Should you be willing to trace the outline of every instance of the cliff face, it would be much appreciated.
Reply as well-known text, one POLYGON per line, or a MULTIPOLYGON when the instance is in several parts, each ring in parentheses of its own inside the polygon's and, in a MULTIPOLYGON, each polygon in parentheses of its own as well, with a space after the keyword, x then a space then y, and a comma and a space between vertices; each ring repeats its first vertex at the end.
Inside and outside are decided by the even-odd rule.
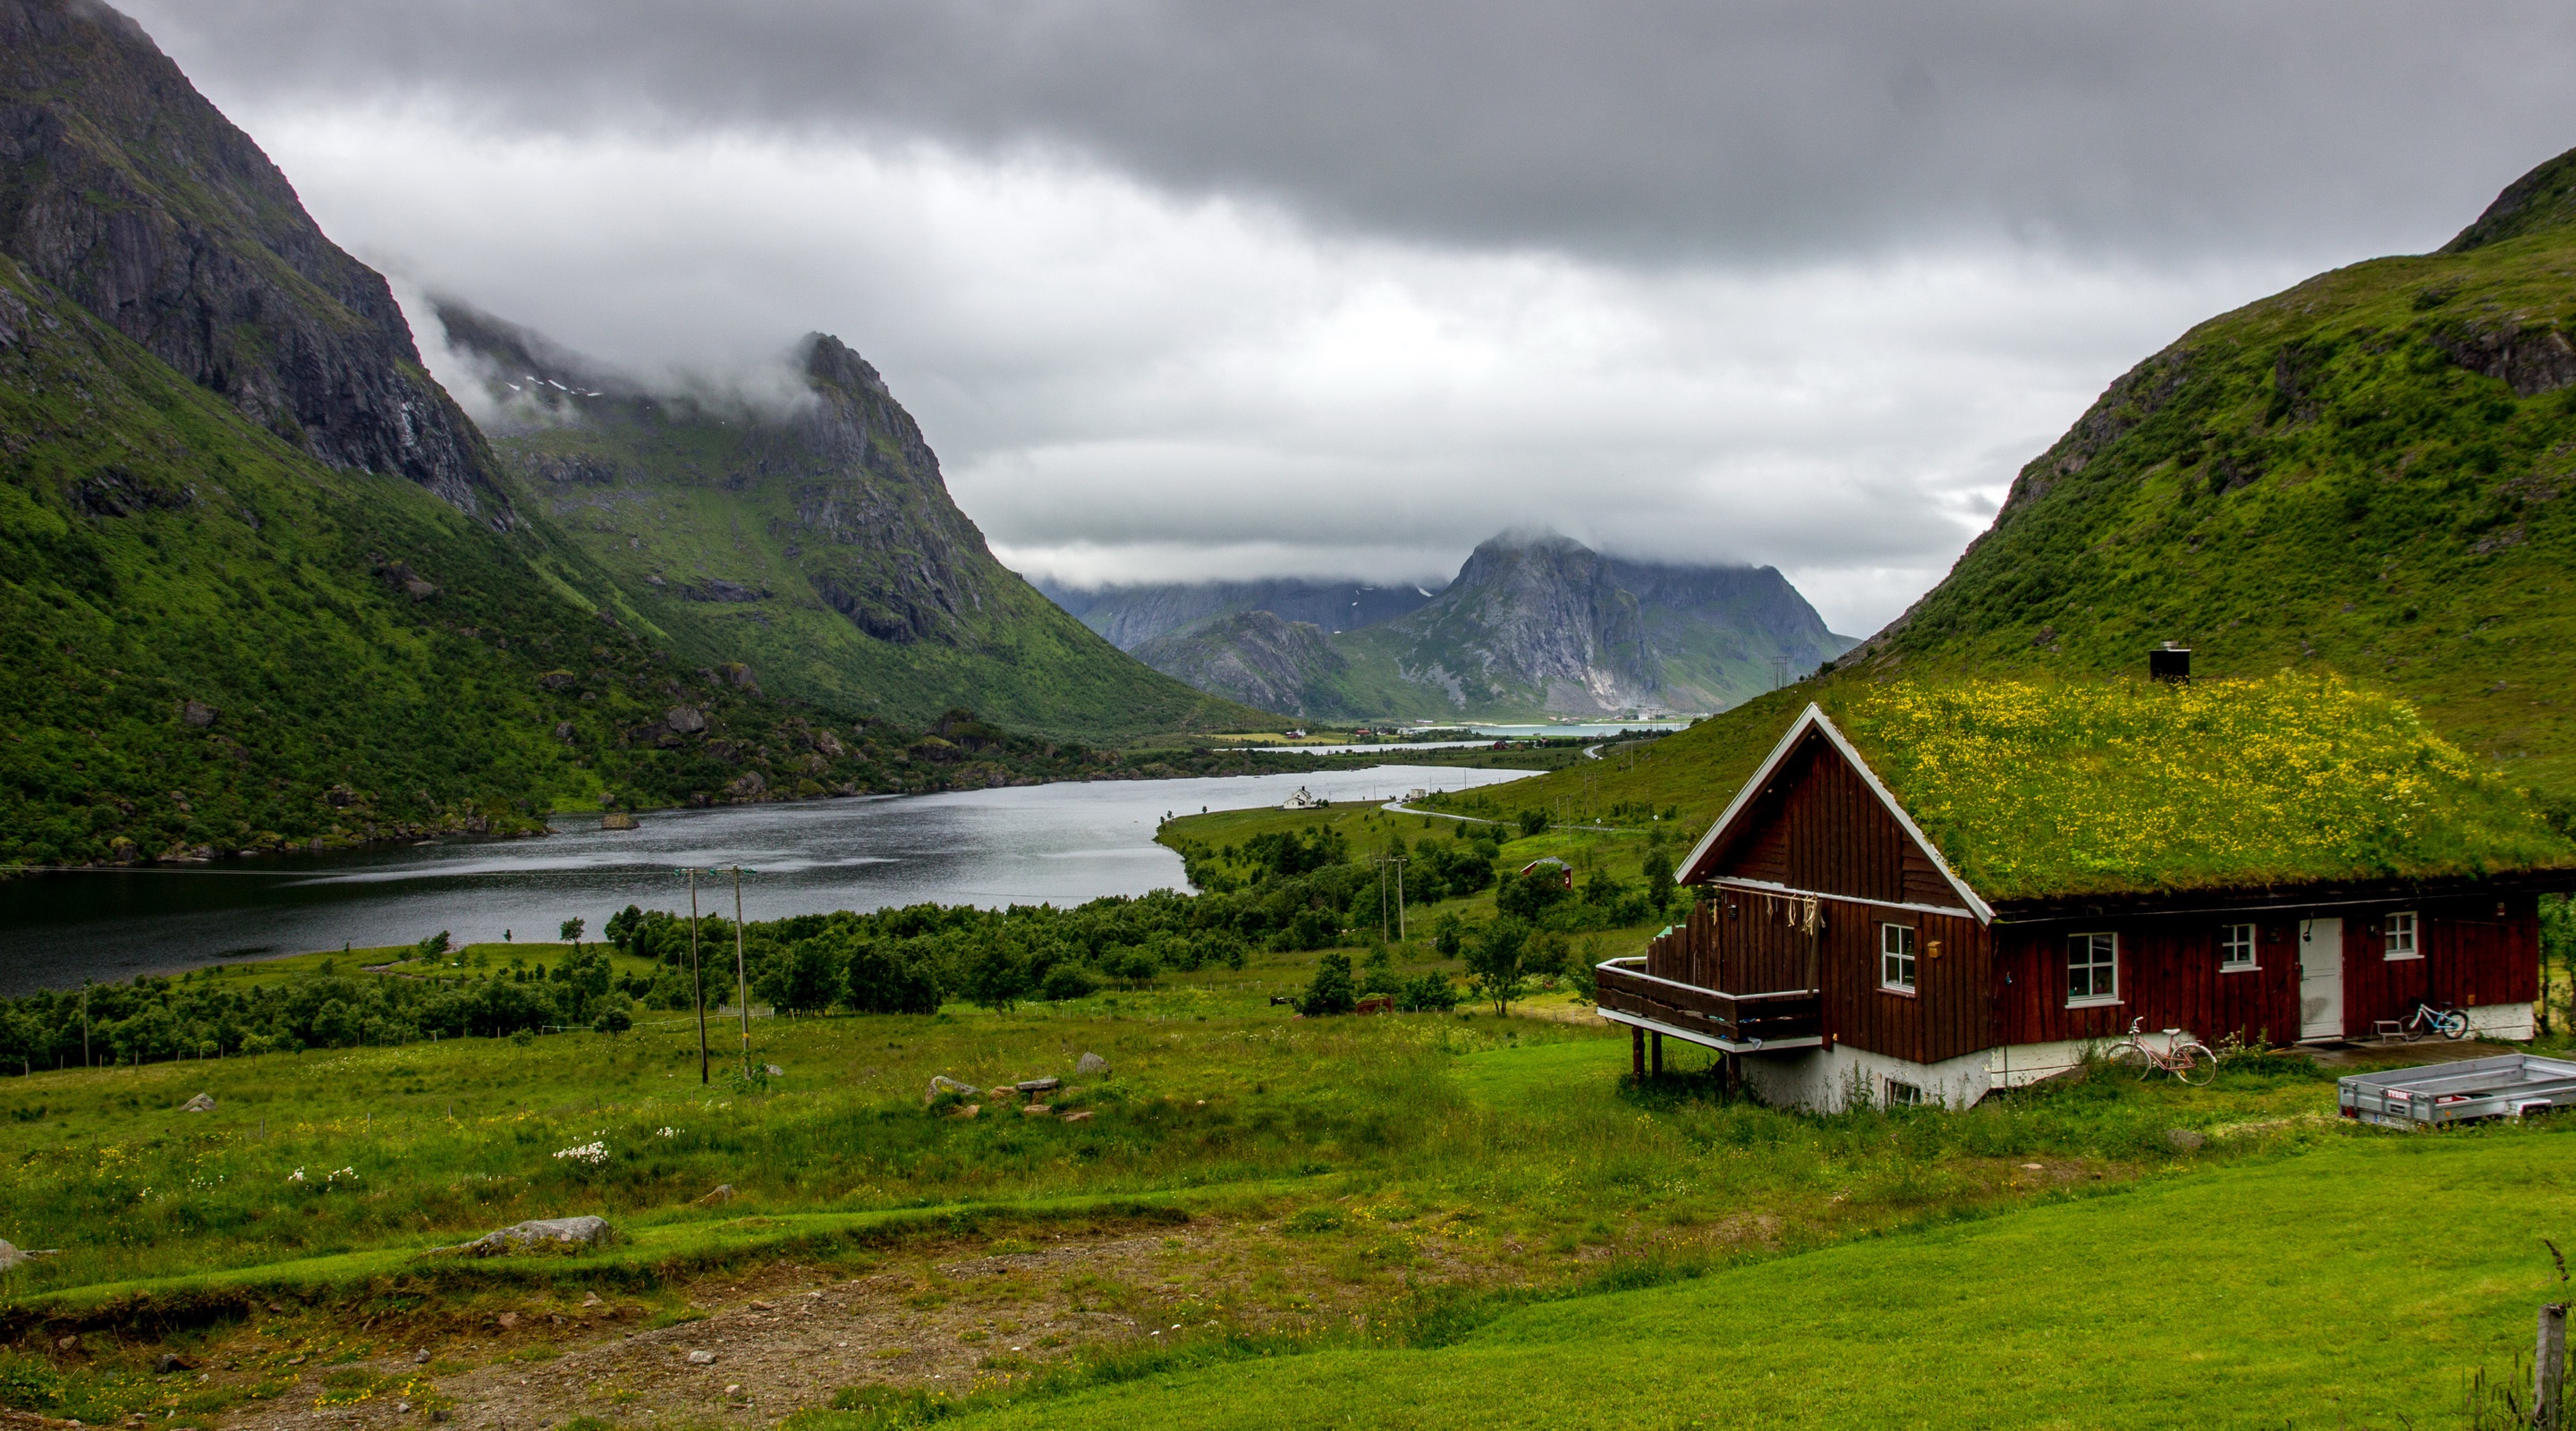
POLYGON ((835 337, 810 335, 797 356, 802 393, 791 402, 664 395, 526 330, 446 300, 436 310, 452 347, 482 364, 485 387, 508 419, 495 424, 494 439, 511 491, 545 512, 618 579, 629 598, 664 630, 707 632, 708 659, 749 661, 770 691, 913 722, 962 706, 1010 728, 1096 739, 1261 720, 1256 713, 1204 695, 1126 656, 1001 566, 946 490, 936 455, 876 369, 835 337))
POLYGON ((306 214, 290 185, 255 144, 216 111, 133 23, 91 0, 0 1, 0 252, 268 430, 335 467, 405 475, 467 511, 490 502, 489 458, 471 424, 428 376, 385 280, 331 243, 306 214))
POLYGON ((1327 635, 1358 629, 1417 610, 1432 600, 1434 594, 1411 585, 1380 585, 1285 578, 1250 582, 1165 583, 1082 590, 1041 582, 1038 589, 1121 649, 1135 652, 1156 638, 1229 615, 1264 610, 1285 621, 1310 623, 1327 635))
MULTIPOLYGON (((1812 669, 1848 648, 1786 579, 1771 568, 1667 565, 1610 558, 1565 537, 1503 535, 1480 545, 1441 594, 1373 625, 1332 633, 1264 609, 1199 620, 1136 647, 1146 661, 1199 687, 1280 713, 1325 718, 1521 719, 1723 709, 1812 669)), ((1171 589, 1195 594, 1255 587, 1171 589)), ((1270 585, 1316 590, 1307 582, 1270 585)), ((1122 620, 1145 608, 1122 606, 1122 620)))
POLYGON ((1159 636, 1137 647, 1134 654, 1149 665, 1196 688, 1261 709, 1298 716, 1336 716, 1347 714, 1327 683, 1347 666, 1330 644, 1326 632, 1309 622, 1287 622, 1268 610, 1226 615, 1200 626, 1159 636))

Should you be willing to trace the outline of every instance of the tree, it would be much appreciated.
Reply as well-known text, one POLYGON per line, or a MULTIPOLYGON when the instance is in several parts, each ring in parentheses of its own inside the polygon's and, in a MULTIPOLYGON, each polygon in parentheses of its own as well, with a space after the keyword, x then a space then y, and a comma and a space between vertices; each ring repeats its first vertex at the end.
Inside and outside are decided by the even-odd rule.
POLYGON ((1433 949, 1441 958, 1457 958, 1464 949, 1465 922, 1453 911, 1441 914, 1434 922, 1432 940, 1433 949))
POLYGON ((1483 926, 1469 942, 1466 952, 1467 966, 1479 997, 1492 1000, 1498 1015, 1506 1013, 1509 1002, 1526 994, 1520 959, 1532 932, 1528 922, 1507 914, 1483 926))
POLYGON ((936 1014, 943 990, 925 961, 911 956, 902 944, 890 941, 859 943, 849 955, 845 972, 846 1001, 851 1008, 862 1013, 936 1014))
POLYGON ((1650 904, 1658 913, 1672 904, 1675 887, 1673 880, 1674 862, 1669 852, 1658 842, 1650 846, 1643 862, 1642 871, 1650 904))
POLYGON ((1327 951, 1319 957, 1313 979, 1297 1001, 1298 1012, 1309 1017, 1353 1012, 1357 1004, 1351 963, 1347 954, 1337 951, 1327 951))
POLYGON ((764 974, 769 988, 762 990, 776 1007, 788 1013, 810 1013, 828 1010, 844 981, 844 972, 834 950, 823 940, 809 939, 796 942, 764 974))
POLYGON ((1570 894, 1565 887, 1565 872, 1560 865, 1542 863, 1503 880, 1496 893, 1496 908, 1504 914, 1526 920, 1536 919, 1570 894))
POLYGON ((1391 951, 1382 943, 1372 943, 1362 965, 1361 992, 1369 995, 1398 993, 1403 983, 1396 972, 1391 951))
POLYGON ((586 924, 584 919, 576 917, 563 921, 559 927, 559 937, 562 941, 572 943, 578 951, 585 930, 586 924))
POLYGON ((1519 812, 1518 825, 1523 837, 1534 837, 1545 832, 1549 828, 1550 822, 1549 816, 1543 809, 1527 808, 1519 812))
POLYGON ((965 991, 973 1001, 996 1012, 1006 1012, 1029 992, 1028 968, 1013 949, 1001 939, 984 940, 968 964, 965 991))
POLYGON ((1040 996, 1051 1003, 1086 998, 1097 991, 1098 986, 1095 980, 1078 965, 1068 961, 1058 963, 1051 967, 1040 986, 1040 996))

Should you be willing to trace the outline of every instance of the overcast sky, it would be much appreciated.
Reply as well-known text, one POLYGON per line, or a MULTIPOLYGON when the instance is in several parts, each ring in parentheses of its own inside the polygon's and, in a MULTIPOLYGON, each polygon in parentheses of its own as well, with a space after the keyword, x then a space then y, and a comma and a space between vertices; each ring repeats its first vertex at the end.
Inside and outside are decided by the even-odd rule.
POLYGON ((269 150, 332 236, 398 279, 426 348, 438 332, 418 294, 443 291, 637 370, 751 371, 819 328, 870 356, 929 434, 960 503, 1015 568, 1084 582, 1294 574, 1437 581, 1496 529, 1545 524, 1627 555, 1779 565, 1843 632, 1872 631, 1943 574, 2011 480, 2117 374, 2197 321, 2339 263, 2438 246, 2516 175, 2576 142, 2576 7, 2541 3, 1739 4, 1320 3, 1177 7, 1146 0, 554 0, 124 0, 202 89, 269 150))

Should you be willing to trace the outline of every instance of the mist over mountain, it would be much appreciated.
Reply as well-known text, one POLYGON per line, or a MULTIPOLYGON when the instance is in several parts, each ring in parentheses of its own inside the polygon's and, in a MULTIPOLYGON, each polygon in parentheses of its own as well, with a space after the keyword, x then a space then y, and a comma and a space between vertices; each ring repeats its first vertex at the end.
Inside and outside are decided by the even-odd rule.
POLYGON ((1132 652, 1159 637, 1239 613, 1266 611, 1287 622, 1311 624, 1327 635, 1352 630, 1416 610, 1434 598, 1435 592, 1410 584, 1385 585, 1281 578, 1260 581, 1144 584, 1085 589, 1050 581, 1037 582, 1038 590, 1120 648, 1132 652))
POLYGON ((1854 644, 1832 632, 1794 587, 1772 567, 1664 565, 1606 557, 1569 537, 1512 531, 1481 543, 1441 592, 1296 582, 1133 588, 1118 593, 1070 594, 1098 625, 1153 633, 1133 648, 1150 665, 1207 690, 1280 713, 1315 718, 1525 718, 1719 710, 1808 672, 1854 644), (1371 596, 1393 612, 1369 623, 1336 629, 1314 617, 1366 609, 1371 596), (1256 604, 1271 591, 1308 601, 1284 611, 1256 604))
POLYGON ((957 706, 1013 728, 1096 740, 1259 719, 1149 669, 1086 628, 994 560, 979 529, 954 504, 925 435, 873 366, 836 338, 813 333, 799 346, 795 394, 671 393, 451 298, 435 305, 450 350, 473 359, 486 391, 504 481, 516 500, 544 513, 613 578, 648 623, 702 625, 772 691, 919 725, 957 706))

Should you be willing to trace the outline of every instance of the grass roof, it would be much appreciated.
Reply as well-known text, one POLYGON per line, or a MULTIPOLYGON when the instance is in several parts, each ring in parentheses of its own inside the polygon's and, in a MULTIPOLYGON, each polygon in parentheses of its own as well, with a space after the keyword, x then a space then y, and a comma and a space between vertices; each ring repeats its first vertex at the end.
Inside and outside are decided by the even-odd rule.
POLYGON ((2090 684, 2002 680, 1845 686, 1826 710, 1962 877, 1989 900, 2211 887, 2485 874, 2508 869, 2576 866, 2576 844, 2549 824, 2532 798, 2432 732, 2411 704, 2325 676, 2285 674, 2266 679, 2201 681, 2179 687, 2135 680, 2090 684))

